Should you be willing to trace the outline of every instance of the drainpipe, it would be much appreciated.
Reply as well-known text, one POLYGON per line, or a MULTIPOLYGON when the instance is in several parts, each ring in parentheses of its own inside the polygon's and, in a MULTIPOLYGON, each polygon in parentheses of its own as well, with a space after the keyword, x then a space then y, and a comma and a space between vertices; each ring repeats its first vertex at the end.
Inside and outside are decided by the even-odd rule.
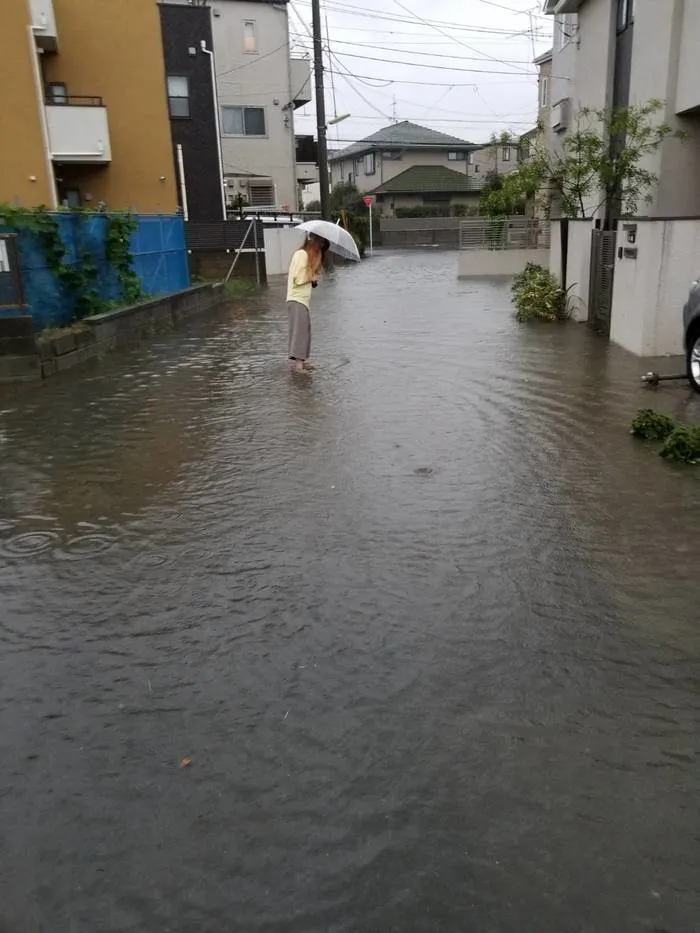
POLYGON ((30 53, 34 78, 36 96, 40 119, 44 148, 44 152, 50 188, 51 206, 54 210, 58 210, 58 198, 53 164, 51 156, 49 133, 44 101, 43 84, 38 52, 35 40, 35 31, 40 31, 41 27, 28 25, 28 40, 30 44, 30 53))
POLYGON ((186 183, 183 154, 183 149, 181 144, 177 144, 176 148, 177 152, 177 161, 179 178, 180 184, 181 198, 183 210, 183 216, 185 221, 189 221, 189 215, 186 183))
POLYGON ((202 51, 209 56, 211 72, 215 118, 219 163, 220 188, 223 219, 227 219, 226 201, 224 190, 224 181, 223 158, 219 114, 218 92, 217 88, 214 57, 214 53, 206 47, 206 40, 201 40, 200 46, 202 51))

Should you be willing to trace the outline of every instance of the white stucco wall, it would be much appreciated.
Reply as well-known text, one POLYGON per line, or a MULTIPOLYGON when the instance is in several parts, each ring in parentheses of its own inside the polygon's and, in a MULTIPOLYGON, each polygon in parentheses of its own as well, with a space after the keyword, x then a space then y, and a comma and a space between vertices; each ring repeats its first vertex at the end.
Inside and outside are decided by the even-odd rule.
MULTIPOLYGON (((700 220, 653 221, 638 222, 636 245, 638 252, 638 259, 616 259, 614 290, 611 323, 611 340, 639 356, 674 355, 682 353, 682 308, 687 298, 690 285, 700 272, 700 220)), ((618 245, 627 246, 624 231, 619 230, 618 245)))
POLYGON ((292 227, 278 227, 266 226, 264 232, 265 255, 266 269, 268 276, 283 275, 287 273, 292 255, 303 244, 305 235, 292 227))
POLYGON ((549 250, 545 249, 513 249, 509 250, 463 250, 459 252, 458 273, 459 278, 478 277, 512 277, 524 270, 527 263, 534 263, 548 268, 550 263, 549 250))
POLYGON ((683 15, 683 26, 681 31, 676 100, 676 112, 680 113, 700 106, 700 3, 694 2, 686 2, 683 15))
POLYGON ((292 108, 284 109, 298 88, 291 89, 287 6, 240 0, 213 0, 212 16, 219 105, 253 106, 265 108, 266 137, 222 136, 224 174, 270 177, 275 184, 277 204, 297 205, 297 189, 295 165, 294 115, 292 108), (243 23, 249 20, 256 23, 257 54, 244 52, 243 23))
POLYGON ((590 272, 592 229, 592 222, 583 220, 572 220, 569 224, 569 235, 567 265, 567 288, 570 288, 570 294, 573 316, 576 321, 588 321, 588 311, 590 287, 590 272))

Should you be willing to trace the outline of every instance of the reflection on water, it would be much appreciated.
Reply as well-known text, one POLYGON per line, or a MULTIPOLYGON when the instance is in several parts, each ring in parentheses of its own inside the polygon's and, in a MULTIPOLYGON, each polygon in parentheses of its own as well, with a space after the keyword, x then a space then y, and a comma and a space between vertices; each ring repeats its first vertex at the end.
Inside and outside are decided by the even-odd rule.
MULTIPOLYGON (((291 377, 284 359, 286 327, 281 291, 109 362, 86 379, 71 373, 37 389, 0 396, 0 913, 18 931, 319 931, 690 931, 700 917, 698 792, 700 473, 667 465, 627 435, 633 411, 651 400, 637 380, 644 366, 578 327, 526 328, 513 324, 505 284, 457 282, 453 254, 389 254, 337 273, 314 295, 314 378, 291 377)), ((686 418, 700 418, 699 403, 678 386, 658 392, 654 403, 686 418)))

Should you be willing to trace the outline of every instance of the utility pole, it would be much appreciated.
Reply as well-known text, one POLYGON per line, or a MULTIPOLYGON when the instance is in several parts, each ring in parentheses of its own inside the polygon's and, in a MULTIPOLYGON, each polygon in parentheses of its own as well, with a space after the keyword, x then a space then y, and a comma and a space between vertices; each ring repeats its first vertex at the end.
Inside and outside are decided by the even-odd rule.
POLYGON ((323 72, 324 70, 321 19, 320 0, 312 0, 312 25, 313 35, 317 125, 318 147, 318 162, 320 181, 320 196, 322 217, 326 220, 330 218, 330 199, 328 165, 326 113, 325 112, 324 81, 323 72))

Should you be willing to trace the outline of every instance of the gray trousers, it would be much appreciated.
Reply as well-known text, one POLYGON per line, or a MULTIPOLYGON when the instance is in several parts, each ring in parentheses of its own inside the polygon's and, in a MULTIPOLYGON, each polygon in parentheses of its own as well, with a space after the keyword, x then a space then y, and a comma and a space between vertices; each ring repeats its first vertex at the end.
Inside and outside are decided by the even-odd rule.
POLYGON ((311 329, 310 314, 308 308, 299 302, 289 301, 287 305, 289 321, 289 359, 305 361, 309 358, 311 346, 311 329))

